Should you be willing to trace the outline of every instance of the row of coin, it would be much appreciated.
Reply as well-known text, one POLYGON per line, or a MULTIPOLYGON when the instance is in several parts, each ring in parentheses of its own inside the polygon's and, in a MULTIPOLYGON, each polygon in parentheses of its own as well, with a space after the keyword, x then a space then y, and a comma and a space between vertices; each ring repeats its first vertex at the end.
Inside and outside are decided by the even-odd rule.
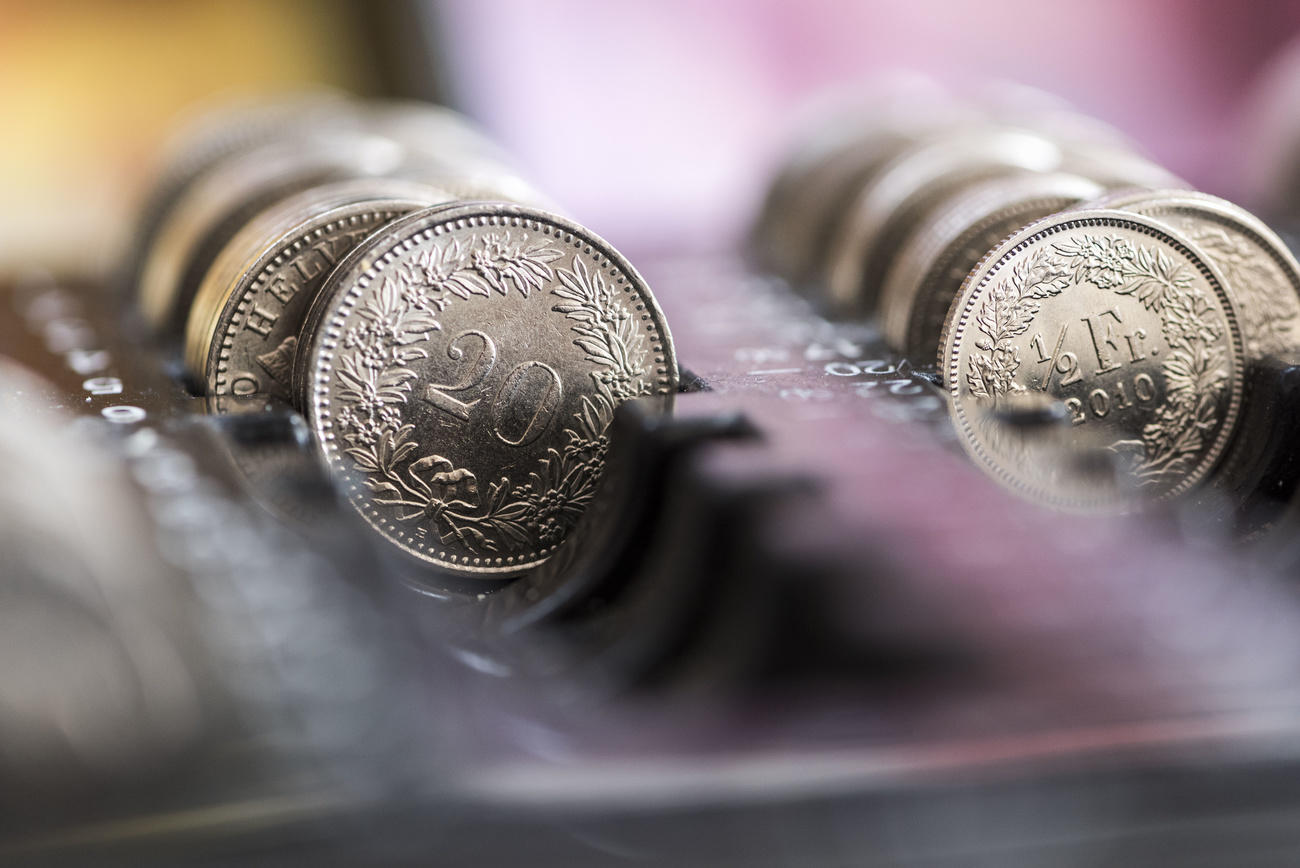
POLYGON ((1272 399, 1246 388, 1246 374, 1300 345, 1300 266, 1281 240, 1256 217, 1230 202, 1184 189, 1167 172, 1112 144, 1065 142, 1038 131, 963 119, 903 135, 895 123, 862 126, 817 160, 797 159, 778 177, 755 233, 763 261, 840 313, 876 317, 890 348, 923 365, 936 358, 961 440, 972 457, 998 480, 1045 503, 1070 508, 1107 508, 1182 494, 1240 464, 1251 438, 1234 438, 1250 407, 1272 399), (825 185, 818 172, 834 174, 853 189, 823 203, 821 246, 804 247, 799 270, 792 240, 773 229, 791 216, 776 213, 798 177, 825 185), (1059 427, 1007 423, 1034 416, 1059 418, 1059 427), (1024 156, 1039 153, 1037 166, 1024 156))
POLYGON ((986 253, 955 294, 941 336, 938 359, 954 422, 969 453, 988 471, 1014 489, 1047 503, 1070 508, 1111 508, 1178 496, 1208 481, 1225 490, 1240 484, 1241 468, 1257 457, 1275 400, 1262 376, 1270 365, 1294 355, 1300 333, 1300 266, 1281 240, 1259 220, 1233 204, 1206 195, 1177 190, 1135 190, 1113 194, 1030 223, 986 253), (1059 427, 1031 432, 1006 422, 1008 414, 1050 406, 1063 410, 1059 427), (1091 457, 1106 457, 1114 472, 1098 479, 1091 457))
POLYGON ((543 562, 563 540, 593 497, 604 467, 607 428, 618 404, 645 397, 667 411, 677 388, 677 369, 670 336, 649 287, 621 255, 592 232, 544 207, 544 200, 465 119, 435 107, 354 102, 336 97, 313 97, 225 113, 186 134, 148 205, 132 266, 139 311, 164 345, 182 358, 191 388, 204 394, 212 412, 259 411, 277 402, 296 408, 307 419, 323 459, 358 512, 379 534, 415 560, 466 578, 505 579, 543 562))
POLYGON ((811 294, 838 316, 875 315, 887 296, 906 294, 888 287, 909 284, 936 232, 995 221, 979 238, 956 238, 967 248, 981 246, 980 239, 992 237, 981 253, 1014 227, 1111 188, 1185 186, 1177 177, 1136 153, 1116 131, 1053 104, 1024 99, 1019 91, 988 93, 979 104, 958 100, 941 91, 917 93, 911 89, 889 90, 824 117, 793 148, 773 180, 752 234, 752 246, 761 266, 811 294), (1019 179, 1016 185, 1003 189, 1009 179, 1019 179))

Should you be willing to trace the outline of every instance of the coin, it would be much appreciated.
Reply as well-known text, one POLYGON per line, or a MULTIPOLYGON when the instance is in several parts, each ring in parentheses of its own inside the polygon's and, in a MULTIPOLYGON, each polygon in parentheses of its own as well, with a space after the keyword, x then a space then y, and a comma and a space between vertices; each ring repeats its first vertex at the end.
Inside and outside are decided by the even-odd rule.
POLYGON ((143 200, 122 274, 122 282, 130 292, 140 281, 146 258, 167 218, 193 184, 226 159, 276 140, 292 136, 292 132, 305 126, 326 126, 340 122, 347 113, 349 101, 339 93, 319 91, 224 103, 218 107, 205 107, 191 120, 180 127, 163 149, 156 181, 143 200))
POLYGON ((964 189, 929 215, 902 245, 883 283, 879 315, 883 336, 893 349, 912 359, 933 359, 949 308, 967 274, 1003 239, 1027 224, 1083 200, 1095 198, 1103 193, 1101 186, 1077 176, 1058 174, 1026 174, 990 180, 964 189))
POLYGON ((973 118, 932 82, 911 80, 887 82, 883 91, 859 95, 848 105, 839 105, 807 124, 811 132, 802 136, 781 166, 766 195, 750 234, 750 247, 760 266, 802 288, 817 275, 829 238, 860 189, 870 182, 880 169, 919 140, 973 118))
POLYGON ((506 154, 463 116, 453 111, 424 103, 396 101, 366 102, 363 119, 367 130, 390 139, 402 146, 408 156, 392 175, 426 183, 445 190, 457 199, 507 201, 555 211, 554 203, 521 175, 506 154))
POLYGON ((1141 187, 1171 189, 1189 189, 1190 185, 1164 167, 1130 149, 1117 147, 1103 143, 1073 141, 1064 144, 1065 156, 1061 170, 1088 178, 1110 189, 1141 187))
POLYGON ((537 566, 555 551, 594 496, 603 469, 608 426, 619 403, 644 397, 661 410, 670 409, 678 380, 670 334, 650 290, 628 262, 595 234, 563 218, 520 206, 488 202, 436 207, 404 217, 367 239, 338 266, 317 298, 298 349, 300 400, 326 463, 359 513, 378 533, 417 561, 463 577, 497 579, 537 566))
POLYGON ((995 80, 978 85, 972 96, 975 102, 986 111, 994 122, 1009 127, 1026 129, 1048 137, 1068 147, 1076 144, 1105 145, 1117 150, 1132 150, 1134 143, 1115 127, 1081 112, 1069 102, 1056 94, 1017 82, 1005 80, 995 80))
POLYGON ((251 150, 223 162, 189 188, 159 232, 145 262, 138 294, 138 306, 148 326, 165 340, 181 338, 191 302, 209 266, 232 236, 253 216, 276 201, 320 183, 365 175, 384 174, 399 165, 404 155, 399 145, 377 137, 341 135, 307 142, 279 142, 251 150))
POLYGON ((1236 427, 1243 390, 1243 351, 1235 312, 1219 273, 1205 254, 1158 220, 1121 211, 1099 210, 1059 214, 1032 224, 1005 241, 969 275, 947 317, 939 361, 960 441, 979 466, 1008 487, 1048 505, 1077 509, 1128 507, 1138 500, 1174 498, 1202 481, 1222 455, 1236 427), (1064 408, 1064 428, 1048 449, 1035 432, 1025 433, 999 419, 1000 412, 1046 403, 1064 408), (1078 459, 1090 456, 1112 461, 1121 472, 1115 481, 1095 479, 1078 459))
POLYGON ((818 272, 834 229, 842 221, 858 190, 867 185, 877 172, 914 141, 903 135, 878 134, 862 137, 821 158, 816 164, 797 171, 792 167, 771 187, 753 232, 752 246, 760 266, 789 281, 795 288, 806 289, 818 272))
POLYGON ((389 173, 387 177, 408 180, 444 190, 451 198, 466 201, 504 201, 552 211, 559 209, 553 200, 529 182, 514 174, 477 167, 466 167, 453 170, 441 161, 429 160, 417 154, 389 173))
POLYGON ((1032 133, 994 128, 967 130, 959 134, 948 133, 908 150, 879 172, 875 180, 859 193, 829 247, 823 280, 832 312, 842 315, 866 315, 874 313, 880 286, 899 242, 935 204, 966 185, 1020 170, 1052 171, 1062 162, 1061 148, 1049 140, 1032 133))
POLYGON ((1170 225, 1209 256, 1227 281, 1227 289, 1236 307, 1247 360, 1252 360, 1300 349, 1300 265, 1282 240, 1260 220, 1234 203, 1206 194, 1182 190, 1131 190, 1116 193, 1099 201, 1098 206, 1123 210, 1154 217, 1170 225))
POLYGON ((193 379, 205 389, 211 412, 225 413, 247 405, 241 400, 253 395, 292 403, 291 376, 298 335, 311 303, 330 270, 361 240, 401 215, 450 199, 448 194, 433 188, 381 179, 366 179, 336 183, 313 189, 281 202, 254 218, 228 244, 209 269, 195 299, 186 332, 186 364, 193 379))
POLYGON ((463 115, 449 109, 428 103, 398 100, 371 100, 361 104, 362 122, 366 129, 393 139, 414 151, 437 160, 457 174, 472 174, 480 172, 519 174, 509 155, 463 115))

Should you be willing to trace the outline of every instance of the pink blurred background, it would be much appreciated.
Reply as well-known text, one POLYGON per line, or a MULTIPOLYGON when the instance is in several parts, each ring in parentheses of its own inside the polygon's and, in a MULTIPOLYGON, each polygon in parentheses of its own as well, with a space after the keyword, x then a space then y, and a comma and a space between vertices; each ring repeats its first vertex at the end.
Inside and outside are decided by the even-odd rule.
MULTIPOLYGON (((1051 91, 1125 132, 1158 161, 1202 188, 1255 206, 1269 189, 1279 150, 1300 153, 1300 144, 1269 150, 1258 137, 1260 104, 1269 102, 1300 140, 1299 0, 982 0, 692 0, 389 0, 374 5, 331 0, 0 0, 0 192, 0 272, 32 262, 56 263, 66 270, 102 271, 130 234, 140 190, 152 177, 151 153, 189 106, 261 91, 327 86, 366 93, 387 93, 385 63, 410 61, 396 36, 429 36, 435 57, 406 82, 405 92, 442 92, 484 122, 521 159, 530 177, 570 211, 633 255, 718 248, 736 240, 808 103, 829 90, 851 90, 883 73, 918 72, 966 90, 1000 78, 1051 91), (383 18, 399 21, 389 44, 367 37, 368 26, 383 18), (1261 84, 1271 78, 1273 97, 1261 98, 1261 84), (443 70, 446 81, 428 80, 433 68, 443 70)), ((1295 170, 1290 198, 1300 204, 1300 165, 1295 170)))
POLYGON ((646 252, 714 247, 736 238, 785 143, 801 106, 827 88, 844 88, 886 70, 913 69, 958 87, 995 77, 1049 90, 1128 134, 1152 157, 1203 189, 1240 199, 1252 150, 1246 145, 1260 79, 1300 29, 1300 2, 1098 1, 1015 0, 888 2, 884 0, 694 0, 551 0, 449 0, 440 6, 454 94, 524 160, 530 174, 562 203, 619 244, 646 252))

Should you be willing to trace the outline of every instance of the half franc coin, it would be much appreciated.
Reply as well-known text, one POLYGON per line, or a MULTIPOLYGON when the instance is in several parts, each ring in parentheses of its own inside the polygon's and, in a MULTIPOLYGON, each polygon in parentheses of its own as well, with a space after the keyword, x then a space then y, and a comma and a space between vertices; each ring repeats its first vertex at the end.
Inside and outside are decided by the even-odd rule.
POLYGON ((1205 479, 1223 454, 1236 429, 1243 392, 1243 351, 1236 313, 1221 276, 1208 256, 1160 221, 1121 211, 1097 210, 1059 214, 1030 225, 1001 244, 968 277, 949 313, 939 360, 958 437, 975 461, 1005 486, 1048 505, 1079 510, 1125 508, 1182 494, 1205 479), (1024 426, 1010 421, 1039 406, 1062 409, 1055 426, 1024 426), (1114 467, 1114 474, 1096 473, 1099 463, 1114 467))

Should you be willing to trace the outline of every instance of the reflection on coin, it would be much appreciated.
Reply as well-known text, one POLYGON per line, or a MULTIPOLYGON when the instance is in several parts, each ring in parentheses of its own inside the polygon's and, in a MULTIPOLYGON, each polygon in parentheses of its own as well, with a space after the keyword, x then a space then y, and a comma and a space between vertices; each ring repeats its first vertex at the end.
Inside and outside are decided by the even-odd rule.
POLYGON ((545 212, 506 204, 472 203, 437 207, 405 217, 363 242, 331 275, 311 311, 299 350, 303 408, 327 462, 354 506, 377 532, 418 560, 467 577, 500 578, 539 564, 554 552, 594 496, 603 469, 608 425, 618 404, 642 396, 667 411, 676 392, 677 372, 670 336, 650 290, 631 266, 606 243, 578 225, 545 212))
POLYGON ((1150 218, 1119 211, 1099 210, 1060 214, 1031 225, 1001 244, 968 276, 948 316, 939 363, 951 401, 950 410, 964 447, 985 470, 1010 488, 1050 505, 1080 509, 1127 506, 1129 483, 1143 500, 1177 496, 1201 481, 1220 458, 1235 429, 1243 390, 1243 357, 1235 313, 1220 277, 1206 257, 1165 225, 1150 218), (1046 457, 1033 440, 998 419, 1005 412, 1044 399, 1064 406, 1067 427, 1061 449, 1046 457), (1087 453, 1112 457, 1121 472, 1116 485, 1090 478, 1071 456, 1087 453))
POLYGON ((931 360, 937 351, 946 314, 965 277, 991 249, 1017 229, 1079 201, 1100 196, 1103 188, 1078 176, 1055 174, 1027 174, 982 182, 964 190, 940 206, 920 224, 902 246, 884 282, 879 314, 883 335, 892 348, 911 359, 931 360))
POLYGON ((239 400, 254 395, 292 402, 291 377, 298 335, 312 301, 330 270, 361 240, 401 215, 449 199, 437 189, 380 179, 367 179, 327 185, 290 198, 257 216, 230 241, 209 270, 195 298, 186 333, 186 362, 192 377, 207 392, 211 412, 228 412, 247 405, 239 400))
POLYGON ((1061 149, 1049 140, 1028 132, 979 128, 942 135, 906 151, 878 173, 873 182, 860 191, 829 247, 824 280, 832 310, 842 315, 874 313, 880 287, 898 244, 936 204, 966 185, 1020 170, 1051 171, 1058 167, 1062 158, 1061 149))
POLYGON ((1300 349, 1300 265, 1281 239, 1260 220, 1233 203, 1209 195, 1182 190, 1144 191, 1120 191, 1099 201, 1098 207, 1114 208, 1155 217, 1173 227, 1211 258, 1227 282, 1227 289, 1237 311, 1246 359, 1252 360, 1300 349))

